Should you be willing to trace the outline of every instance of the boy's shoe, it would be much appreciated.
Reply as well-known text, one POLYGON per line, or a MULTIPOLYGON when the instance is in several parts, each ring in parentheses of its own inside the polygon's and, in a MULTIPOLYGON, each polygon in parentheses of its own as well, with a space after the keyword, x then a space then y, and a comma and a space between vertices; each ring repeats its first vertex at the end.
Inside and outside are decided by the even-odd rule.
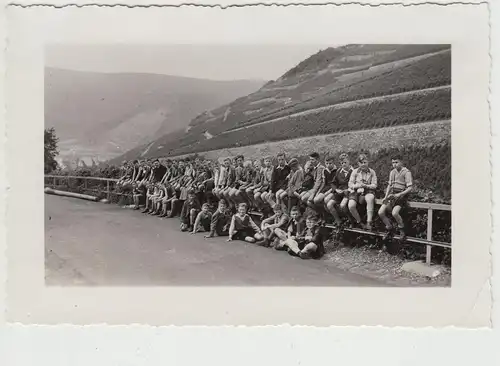
POLYGON ((371 231, 372 231, 372 226, 371 222, 367 222, 365 226, 364 224, 366 230, 371 231))
POLYGON ((299 251, 299 257, 302 259, 310 259, 311 257, 311 255, 309 253, 301 251, 300 253, 299 251))
POLYGON ((391 227, 392 228, 387 228, 387 230, 383 237, 382 238, 383 241, 386 241, 393 237, 394 233, 394 229, 391 227))
POLYGON ((401 228, 399 230, 399 234, 401 238, 400 239, 401 241, 405 241, 407 239, 407 235, 404 230, 405 229, 401 228))
POLYGON ((287 250, 287 247, 283 244, 279 244, 275 246, 274 245, 274 249, 279 251, 283 251, 287 250))
POLYGON ((295 252, 289 248, 288 247, 287 251, 289 255, 294 256, 298 256, 299 254, 295 252))
POLYGON ((268 247, 270 246, 269 242, 270 241, 266 238, 262 240, 258 242, 257 241, 257 245, 264 247, 268 247))

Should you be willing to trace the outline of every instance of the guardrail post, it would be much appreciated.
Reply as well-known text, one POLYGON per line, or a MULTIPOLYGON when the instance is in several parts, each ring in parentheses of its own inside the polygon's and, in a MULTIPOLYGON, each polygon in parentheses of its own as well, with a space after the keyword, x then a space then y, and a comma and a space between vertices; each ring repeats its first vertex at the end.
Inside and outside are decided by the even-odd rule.
POLYGON ((84 188, 87 189, 88 188, 87 181, 88 183, 88 179, 84 178, 84 188))
MULTIPOLYGON (((432 208, 428 208, 427 227, 427 239, 428 241, 432 241, 432 230, 433 212, 432 208)), ((432 246, 427 244, 426 249, 426 264, 430 265, 431 263, 431 254, 432 246)))
POLYGON ((107 198, 109 202, 110 200, 110 182, 111 181, 107 180, 107 198))

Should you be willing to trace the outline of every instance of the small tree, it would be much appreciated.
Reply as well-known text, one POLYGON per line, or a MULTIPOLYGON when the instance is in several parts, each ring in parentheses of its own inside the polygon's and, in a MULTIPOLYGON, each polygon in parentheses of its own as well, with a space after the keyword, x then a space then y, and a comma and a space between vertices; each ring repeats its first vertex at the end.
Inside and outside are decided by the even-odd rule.
POLYGON ((51 172, 57 168, 58 164, 55 158, 59 153, 57 147, 58 139, 55 134, 55 130, 52 126, 52 128, 45 129, 44 134, 44 171, 46 174, 51 172))

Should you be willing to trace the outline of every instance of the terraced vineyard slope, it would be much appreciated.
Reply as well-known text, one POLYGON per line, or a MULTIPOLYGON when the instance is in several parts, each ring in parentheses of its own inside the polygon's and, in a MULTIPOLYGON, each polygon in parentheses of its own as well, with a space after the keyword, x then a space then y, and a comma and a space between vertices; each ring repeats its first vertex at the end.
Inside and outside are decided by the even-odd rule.
POLYGON ((447 45, 348 45, 322 50, 303 61, 276 80, 269 82, 256 92, 237 99, 230 103, 205 112, 193 119, 185 131, 165 135, 152 142, 133 149, 120 158, 155 157, 164 157, 218 150, 254 145, 265 142, 280 141, 315 136, 427 123, 435 121, 449 121, 451 117, 451 47, 447 45))

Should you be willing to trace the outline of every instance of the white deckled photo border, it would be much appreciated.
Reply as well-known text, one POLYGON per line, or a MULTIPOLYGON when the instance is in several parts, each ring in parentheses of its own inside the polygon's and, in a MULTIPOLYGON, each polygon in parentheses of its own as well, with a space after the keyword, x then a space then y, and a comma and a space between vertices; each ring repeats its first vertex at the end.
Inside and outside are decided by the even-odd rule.
POLYGON ((94 324, 205 325, 278 325, 282 324, 324 326, 335 325, 432 326, 491 327, 491 222, 489 84, 490 74, 488 8, 487 4, 443 6, 429 4, 407 7, 392 5, 373 7, 348 4, 340 6, 280 7, 259 6, 227 8, 185 7, 174 8, 70 7, 59 9, 51 7, 9 7, 6 12, 9 40, 6 55, 6 109, 7 119, 6 164, 9 189, 7 200, 7 321, 28 324, 94 324), (414 288, 248 287, 80 288, 46 287, 44 283, 44 214, 42 134, 43 130, 43 47, 48 42, 71 43, 207 43, 214 39, 227 44, 329 43, 334 39, 336 43, 448 43, 452 45, 452 124, 453 280, 451 288, 414 288), (471 196, 476 197, 474 208, 470 204, 471 196), (254 27, 256 16, 260 27, 254 27), (136 22, 142 27, 129 27, 136 22))

